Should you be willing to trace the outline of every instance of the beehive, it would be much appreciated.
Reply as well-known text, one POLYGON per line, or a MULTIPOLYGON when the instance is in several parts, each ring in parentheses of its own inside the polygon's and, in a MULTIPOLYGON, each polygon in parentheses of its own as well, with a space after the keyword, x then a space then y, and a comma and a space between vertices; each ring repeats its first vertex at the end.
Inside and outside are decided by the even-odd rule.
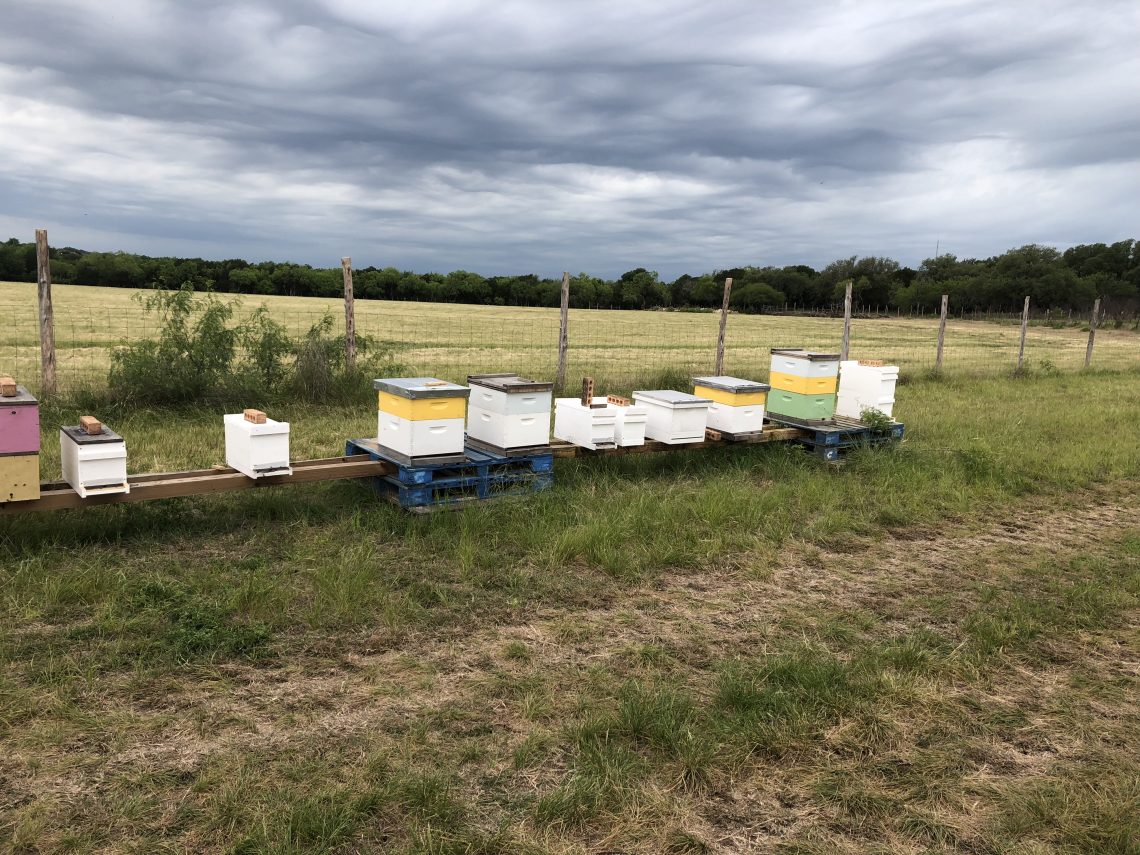
MULTIPOLYGON (((600 407, 585 406, 579 398, 560 398, 555 400, 554 436, 586 449, 612 448, 616 446, 616 436, 617 408, 607 405, 600 407)), ((605 403, 605 398, 595 398, 594 400, 605 403)))
POLYGON ((895 399, 895 390, 899 374, 899 367, 879 364, 867 364, 854 360, 841 361, 836 412, 838 415, 859 419, 864 409, 873 409, 892 417, 895 399))
POLYGON ((467 437, 476 443, 495 450, 506 451, 547 446, 549 442, 553 383, 525 378, 513 373, 469 375, 467 379, 471 387, 471 397, 467 423, 467 437))
POLYGON ((79 425, 62 427, 60 431, 61 465, 63 478, 80 497, 130 492, 130 487, 127 478, 127 451, 124 439, 112 430, 91 417, 84 417, 79 425))
POLYGON ((40 437, 39 410, 38 401, 23 386, 18 386, 12 378, 6 376, 0 379, 0 502, 34 500, 40 497, 40 472, 39 467, 40 437))
POLYGON ((771 388, 768 384, 727 376, 709 377, 693 377, 694 394, 710 400, 707 423, 708 427, 731 434, 762 432, 767 396, 771 388))
POLYGON ((597 403, 606 402, 608 409, 615 413, 615 429, 614 433, 615 443, 618 447, 627 447, 644 445, 645 439, 645 431, 648 418, 648 414, 645 407, 633 404, 626 399, 596 397, 593 402, 597 403))
POLYGON ((839 354, 821 353, 798 349, 772 349, 771 354, 770 391, 767 402, 767 409, 770 414, 806 421, 830 420, 835 414, 839 354))
POLYGON ((633 392, 635 403, 645 408, 647 416, 645 434, 647 438, 671 444, 680 444, 704 441, 710 399, 672 390, 651 390, 633 392))
POLYGON ((428 460, 443 462, 453 460, 458 462, 464 460, 464 429, 467 401, 470 391, 467 387, 432 377, 376 379, 373 386, 378 392, 378 431, 377 440, 382 452, 406 464, 428 460))
POLYGON ((226 464, 250 478, 257 478, 291 474, 289 441, 290 423, 274 421, 258 410, 247 410, 238 414, 225 414, 223 418, 225 438, 226 464))

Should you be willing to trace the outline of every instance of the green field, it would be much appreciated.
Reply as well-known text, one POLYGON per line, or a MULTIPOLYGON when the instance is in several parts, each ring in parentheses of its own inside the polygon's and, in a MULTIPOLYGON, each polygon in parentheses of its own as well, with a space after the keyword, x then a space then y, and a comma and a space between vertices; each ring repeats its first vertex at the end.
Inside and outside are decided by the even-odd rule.
MULTIPOLYGON (((411 372, 462 380, 471 371, 521 371, 552 378, 557 364, 558 311, 553 309, 479 306, 362 300, 356 303, 358 331, 397 345, 399 361, 411 372)), ((713 368, 718 319, 715 313, 645 311, 571 310, 568 378, 591 374, 601 383, 629 388, 637 379, 668 370, 707 372, 713 368)), ((112 347, 154 335, 156 324, 127 289, 59 286, 53 287, 60 384, 67 389, 104 383, 112 347)), ((733 314, 727 333, 726 371, 763 379, 768 372, 768 350, 776 345, 838 350, 842 335, 841 319, 733 314)), ((851 352, 852 357, 885 359, 911 374, 934 366, 938 322, 934 318, 854 319, 851 352)), ((985 374, 1008 373, 1016 364, 1019 331, 1017 325, 953 320, 947 326, 944 365, 946 371, 985 374)), ((0 282, 0 368, 25 379, 38 375, 38 335, 34 284, 0 282)), ((1033 325, 1027 340, 1027 365, 1072 370, 1083 365, 1087 334, 1076 327, 1059 329, 1033 325)), ((328 310, 343 328, 343 304, 326 298, 241 297, 246 311, 263 304, 294 333, 304 332, 328 310)), ((1140 367, 1140 336, 1133 330, 1104 329, 1098 333, 1095 365, 1115 369, 1140 367)))
MULTIPOLYGON (((909 428, 901 447, 859 453, 837 471, 792 448, 765 446, 559 463, 554 489, 534 499, 418 519, 377 501, 365 483, 341 482, 0 520, 0 850, 19 852, 741 853, 1133 853, 1140 844, 1140 431, 1136 431, 1138 373, 1097 372, 914 381, 899 387, 897 415, 909 428)), ((132 472, 208 466, 222 459, 221 419, 213 412, 120 412, 112 426, 128 438, 132 472)), ((345 437, 373 431, 374 411, 296 406, 272 415, 292 422, 295 458, 338 454, 345 437)), ((55 426, 80 414, 60 403, 44 410, 45 479, 59 474, 55 426)), ((662 316, 669 323, 708 323, 708 318, 662 316)), ((469 307, 433 307, 442 319, 469 307)))

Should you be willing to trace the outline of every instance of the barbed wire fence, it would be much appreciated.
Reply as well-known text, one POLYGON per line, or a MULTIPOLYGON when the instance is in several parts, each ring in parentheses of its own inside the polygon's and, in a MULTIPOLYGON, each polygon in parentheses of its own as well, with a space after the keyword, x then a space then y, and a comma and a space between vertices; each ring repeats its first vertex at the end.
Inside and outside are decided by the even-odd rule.
MULTIPOLYGON (((406 373, 461 381, 470 373, 511 371, 554 380, 561 364, 568 388, 574 388, 583 375, 594 376, 599 389, 628 392, 635 384, 677 385, 693 374, 709 374, 715 369, 719 311, 567 309, 564 357, 559 346, 563 330, 559 308, 545 308, 354 300, 355 336, 381 344, 406 373)), ((851 306, 849 358, 873 358, 899 365, 904 377, 934 372, 997 376, 1020 370, 1077 371, 1085 367, 1090 335, 1095 335, 1091 365, 1120 369, 1140 369, 1140 337, 1135 324, 1113 319, 1094 328, 1094 306, 1084 312, 985 314, 947 312, 939 361, 940 314, 883 311, 879 307, 851 306)), ((124 289, 55 286, 54 323, 58 385, 61 392, 105 387, 114 349, 159 335, 160 322, 124 289)), ((771 347, 796 347, 835 353, 843 351, 843 312, 796 314, 778 312, 761 314, 727 313, 724 372, 758 380, 766 379, 771 347)), ((40 388, 41 353, 35 284, 2 283, 0 291, 0 373, 12 374, 28 387, 40 388)), ((345 333, 344 304, 334 298, 222 297, 240 302, 239 316, 261 305, 296 338, 330 315, 336 332, 345 333)))

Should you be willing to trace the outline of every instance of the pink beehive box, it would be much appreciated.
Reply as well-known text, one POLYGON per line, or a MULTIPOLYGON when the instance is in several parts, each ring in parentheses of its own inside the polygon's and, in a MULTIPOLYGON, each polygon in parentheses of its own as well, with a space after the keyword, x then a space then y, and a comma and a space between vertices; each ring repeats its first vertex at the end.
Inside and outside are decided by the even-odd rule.
POLYGON ((0 395, 0 455, 17 454, 31 454, 40 452, 40 430, 38 401, 23 387, 17 386, 15 395, 0 395))

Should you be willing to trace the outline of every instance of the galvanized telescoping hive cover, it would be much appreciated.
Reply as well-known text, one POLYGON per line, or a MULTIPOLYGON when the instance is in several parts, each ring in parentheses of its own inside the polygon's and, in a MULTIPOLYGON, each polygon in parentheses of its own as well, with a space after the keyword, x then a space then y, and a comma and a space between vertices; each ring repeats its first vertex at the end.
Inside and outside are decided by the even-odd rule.
POLYGON ((469 384, 481 386, 509 394, 549 391, 553 390, 553 382, 547 381, 539 381, 522 377, 514 373, 500 373, 496 374, 486 374, 468 375, 467 380, 469 384))
POLYGON ((645 391, 639 390, 634 392, 635 397, 642 398, 674 408, 706 407, 712 402, 708 399, 687 393, 671 390, 651 390, 645 391))
POLYGON ((467 387, 430 377, 419 378, 387 378, 374 380, 374 389, 404 398, 414 399, 425 398, 456 397, 469 397, 470 391, 467 387))
POLYGON ((16 386, 16 396, 0 396, 0 407, 17 406, 29 406, 38 404, 37 399, 23 386, 16 386))
POLYGON ((122 442, 123 438, 105 425, 101 427, 100 434, 88 434, 82 426, 64 426, 60 429, 66 436, 78 445, 86 445, 122 442))
POLYGON ((770 391, 771 387, 769 384, 727 376, 715 376, 711 377, 692 377, 694 385, 725 391, 738 394, 770 391))
POLYGON ((810 351, 799 348, 772 348, 770 352, 776 354, 812 361, 832 361, 840 359, 840 353, 826 353, 810 351))

